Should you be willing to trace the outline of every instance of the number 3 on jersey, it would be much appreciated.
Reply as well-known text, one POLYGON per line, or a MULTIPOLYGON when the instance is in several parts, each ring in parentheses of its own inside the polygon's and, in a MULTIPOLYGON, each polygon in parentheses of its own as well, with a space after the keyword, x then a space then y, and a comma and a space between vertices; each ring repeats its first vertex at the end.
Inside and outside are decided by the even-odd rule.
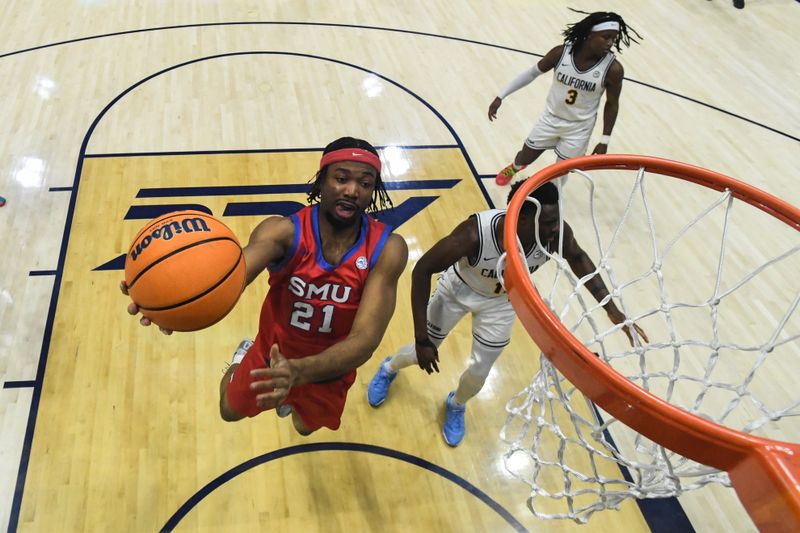
MULTIPOLYGON (((313 317, 315 309, 313 305, 303 302, 294 302, 293 310, 289 324, 305 331, 310 331, 311 327, 310 319, 313 317)), ((334 305, 328 304, 320 308, 323 316, 322 323, 316 332, 323 333, 329 333, 332 331, 331 326, 334 309, 334 305)))
POLYGON ((576 90, 568 90, 567 93, 568 96, 566 100, 565 98, 565 103, 571 105, 575 103, 578 94, 576 90))

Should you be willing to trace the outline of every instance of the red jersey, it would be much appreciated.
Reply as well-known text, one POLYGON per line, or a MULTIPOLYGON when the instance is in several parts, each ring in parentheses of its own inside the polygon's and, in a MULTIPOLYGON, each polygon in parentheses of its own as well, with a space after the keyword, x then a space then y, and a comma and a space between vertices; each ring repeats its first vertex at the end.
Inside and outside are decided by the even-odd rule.
POLYGON ((295 230, 293 246, 279 264, 270 265, 269 290, 261 310, 258 335, 255 343, 261 353, 268 357, 270 347, 276 342, 284 356, 289 359, 315 355, 346 338, 352 327, 368 274, 375 265, 386 241, 391 232, 390 227, 362 213, 360 234, 357 241, 344 255, 338 264, 332 265, 325 260, 320 239, 317 204, 303 208, 291 216, 295 230))

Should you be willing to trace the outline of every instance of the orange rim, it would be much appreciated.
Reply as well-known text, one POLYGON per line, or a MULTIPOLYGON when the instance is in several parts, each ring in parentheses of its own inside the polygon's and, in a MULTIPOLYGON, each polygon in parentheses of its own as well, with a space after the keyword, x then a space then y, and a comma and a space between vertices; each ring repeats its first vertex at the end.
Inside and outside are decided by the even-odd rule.
MULTIPOLYGON (((518 253, 508 253, 505 274, 505 286, 511 301, 523 325, 542 351, 560 372, 588 398, 623 423, 660 445, 698 462, 727 472, 744 506, 760 529, 800 531, 800 445, 753 436, 723 426, 694 415, 666 402, 627 379, 596 357, 570 332, 550 310, 534 286, 518 253)), ((642 155, 591 155, 565 160, 541 170, 526 181, 515 194, 508 208, 504 236, 506 251, 517 248, 516 230, 520 210, 528 194, 540 185, 572 170, 623 169, 648 171, 696 183, 718 191, 731 190, 733 196, 754 206, 800 231, 800 209, 756 188, 722 174, 684 163, 642 155)))

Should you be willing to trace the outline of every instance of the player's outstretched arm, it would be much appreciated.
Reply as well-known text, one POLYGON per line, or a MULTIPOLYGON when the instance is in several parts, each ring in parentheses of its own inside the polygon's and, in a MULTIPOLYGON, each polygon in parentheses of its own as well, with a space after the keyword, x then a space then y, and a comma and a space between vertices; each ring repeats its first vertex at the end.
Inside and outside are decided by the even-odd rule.
MULTIPOLYGON (((603 113, 603 137, 606 138, 610 137, 617 119, 619 107, 619 102, 624 74, 624 70, 622 66, 618 61, 614 61, 610 68, 606 78, 606 101, 603 113)), ((591 153, 596 154, 603 154, 607 153, 609 143, 602 138, 591 153)))
MULTIPOLYGON (((294 233, 294 225, 291 219, 287 217, 271 217, 261 222, 252 232, 248 243, 243 249, 246 268, 246 284, 252 282, 268 265, 280 261, 288 251, 293 241, 294 233)), ((139 309, 135 302, 130 302, 127 307, 127 312, 131 315, 139 315, 139 309)), ((120 290, 124 295, 128 295, 127 283, 123 279, 120 283, 120 290)), ((139 320, 141 325, 150 327, 151 321, 146 317, 142 316, 139 320)), ((159 327, 160 331, 167 335, 173 334, 171 330, 159 327)))
POLYGON ((559 45, 550 50, 536 65, 524 71, 511 81, 507 86, 502 89, 490 104, 488 112, 488 117, 491 122, 496 118, 497 112, 502 104, 502 100, 514 92, 526 86, 532 82, 540 75, 553 69, 559 60, 563 52, 563 45, 559 45))
MULTIPOLYGON (((577 242, 570 226, 564 223, 564 241, 563 254, 574 274, 580 278, 596 272, 596 266, 588 255, 577 242)), ((609 296, 609 291, 598 272, 584 284, 598 303, 600 303, 609 296)), ((613 324, 620 324, 626 322, 626 317, 617 307, 611 297, 603 306, 613 324)), ((649 342, 646 333, 637 324, 633 324, 633 328, 644 342, 649 342)), ((628 326, 624 326, 623 330, 627 336, 631 345, 634 346, 634 338, 628 326)))
POLYGON ((477 224, 473 216, 461 223, 448 235, 439 241, 427 252, 422 256, 413 269, 412 278, 411 300, 417 358, 419 366, 429 374, 434 371, 439 372, 438 365, 438 351, 428 337, 427 328, 427 304, 431 290, 431 277, 435 274, 443 271, 463 257, 473 257, 479 253, 479 240, 477 224))
POLYGON ((398 279, 406 267, 408 250, 405 240, 399 234, 391 234, 388 239, 373 270, 368 275, 358 310, 350 333, 344 340, 313 356, 288 360, 290 368, 290 386, 332 379, 358 367, 368 360, 381 341, 395 309, 398 279))

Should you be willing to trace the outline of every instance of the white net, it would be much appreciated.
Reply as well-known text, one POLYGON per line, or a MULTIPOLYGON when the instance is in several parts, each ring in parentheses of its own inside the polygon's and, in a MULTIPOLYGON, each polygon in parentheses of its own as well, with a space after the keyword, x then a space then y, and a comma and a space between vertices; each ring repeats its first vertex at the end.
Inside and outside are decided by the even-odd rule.
MULTIPOLYGON (((605 315, 602 302, 596 303, 584 286, 592 275, 578 279, 557 250, 550 255, 549 267, 540 269, 531 277, 545 303, 589 350, 630 380, 668 402, 694 414, 744 432, 785 441, 800 442, 800 424, 778 423, 783 418, 800 415, 800 393, 794 385, 793 370, 800 368, 800 253, 799 232, 731 195, 640 169, 638 173, 618 170, 575 171, 560 197, 562 224, 569 223, 580 245, 591 257, 618 307, 650 337, 647 343, 634 334, 634 346, 605 315)), ((528 507, 541 518, 568 518, 584 524, 598 509, 617 508, 624 499, 670 497, 712 483, 730 484, 726 473, 700 464, 665 449, 598 409, 558 372, 544 355, 540 355, 540 368, 529 385, 506 404, 508 416, 500 437, 509 445, 504 460, 509 472, 530 486, 528 507)))

